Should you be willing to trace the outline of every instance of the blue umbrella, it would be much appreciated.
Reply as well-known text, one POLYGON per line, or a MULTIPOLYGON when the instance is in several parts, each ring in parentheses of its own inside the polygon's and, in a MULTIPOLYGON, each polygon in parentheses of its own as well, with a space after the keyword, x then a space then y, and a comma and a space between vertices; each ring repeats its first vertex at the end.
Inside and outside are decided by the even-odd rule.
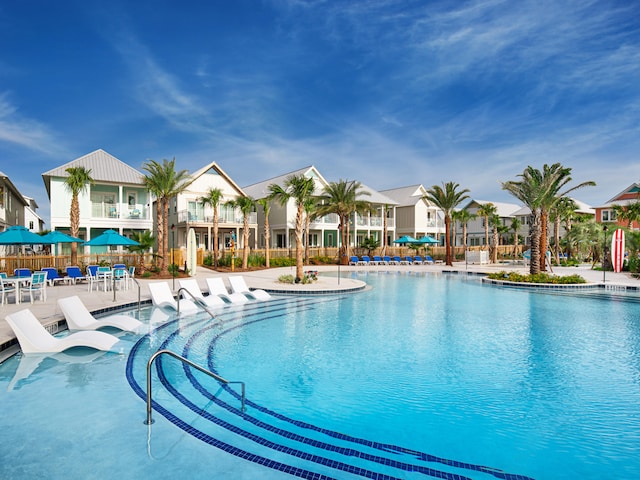
POLYGON ((84 240, 76 237, 71 236, 60 231, 51 231, 43 236, 44 239, 51 240, 51 243, 57 244, 58 243, 84 243, 84 240))
MULTIPOLYGON (((53 242, 44 238, 45 237, 35 234, 23 226, 12 226, 0 233, 0 245, 22 245, 45 244, 52 244, 53 242)), ((20 252, 18 249, 17 259, 18 269, 20 266, 20 252)))
POLYGON ((114 230, 110 229, 111 230, 107 230, 98 236, 92 239, 85 243, 85 245, 94 246, 135 246, 140 245, 138 242, 121 235, 114 230))
POLYGON ((439 242, 438 240, 433 238, 433 237, 428 236, 424 236, 419 239, 418 239, 417 243, 422 244, 439 244, 439 242))
POLYGON ((393 243, 400 244, 412 244, 419 243, 418 240, 409 235, 405 235, 393 241, 393 243))

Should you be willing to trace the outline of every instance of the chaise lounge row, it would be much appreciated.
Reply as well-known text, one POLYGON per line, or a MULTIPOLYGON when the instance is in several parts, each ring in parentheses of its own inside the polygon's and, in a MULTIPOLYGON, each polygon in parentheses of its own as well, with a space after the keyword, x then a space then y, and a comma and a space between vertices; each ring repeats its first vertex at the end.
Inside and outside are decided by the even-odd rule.
POLYGON ((360 258, 356 256, 352 256, 350 259, 349 265, 411 265, 416 264, 420 265, 433 264, 434 262, 431 256, 426 255, 423 259, 421 256, 406 256, 402 257, 398 256, 373 256, 373 260, 368 256, 363 256, 360 258))

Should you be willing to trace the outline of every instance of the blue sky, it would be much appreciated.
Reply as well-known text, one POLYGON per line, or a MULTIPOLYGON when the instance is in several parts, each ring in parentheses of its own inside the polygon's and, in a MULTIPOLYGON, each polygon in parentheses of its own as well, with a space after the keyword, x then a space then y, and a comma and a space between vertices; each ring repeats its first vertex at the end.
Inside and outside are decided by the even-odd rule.
POLYGON ((500 188, 500 181, 513 180, 527 166, 559 162, 572 169, 575 182, 594 180, 599 186, 580 190, 575 197, 597 206, 640 178, 640 2, 579 0, 378 1, 246 0, 222 1, 30 1, 3 2, 0 6, 0 167, 26 195, 35 197, 47 222, 48 204, 41 173, 101 147, 137 169, 148 159, 176 158, 178 168, 193 171, 214 160, 242 187, 313 163, 328 180, 355 179, 379 190, 421 183, 427 187, 451 180, 470 190, 473 198, 518 203, 500 188))

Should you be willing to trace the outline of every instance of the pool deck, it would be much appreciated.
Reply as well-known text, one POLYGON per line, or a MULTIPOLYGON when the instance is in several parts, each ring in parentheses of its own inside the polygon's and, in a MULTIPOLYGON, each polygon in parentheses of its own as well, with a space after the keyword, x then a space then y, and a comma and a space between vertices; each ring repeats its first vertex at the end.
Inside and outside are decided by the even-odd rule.
MULTIPOLYGON (((339 292, 357 291, 367 286, 363 281, 352 277, 352 272, 382 271, 399 272, 443 272, 456 271, 460 273, 486 273, 502 271, 513 271, 528 272, 528 267, 521 265, 498 264, 492 265, 467 265, 463 262, 458 262, 452 267, 441 264, 432 265, 368 266, 306 266, 304 270, 316 270, 321 274, 316 282, 309 284, 282 284, 277 281, 278 277, 285 274, 295 274, 295 268, 286 267, 243 272, 225 273, 199 268, 195 277, 203 291, 207 291, 205 278, 211 276, 221 276, 225 278, 230 275, 243 275, 249 288, 259 288, 276 293, 303 294, 317 294, 339 292), (322 276, 328 272, 332 276, 322 276)), ((138 289, 135 285, 128 290, 120 290, 116 292, 116 302, 112 291, 89 291, 86 282, 74 285, 58 285, 47 288, 47 300, 43 302, 38 300, 33 303, 9 304, 0 305, 0 362, 17 351, 17 345, 8 346, 15 341, 15 336, 4 318, 8 314, 27 308, 31 310, 44 326, 64 319, 57 303, 58 298, 78 295, 90 311, 98 311, 138 302, 138 289)), ((578 267, 556 267, 553 272, 557 275, 579 274, 591 284, 603 285, 603 271, 590 270, 590 264, 578 267)), ((606 272, 606 285, 640 288, 640 280, 632 278, 628 273, 620 273, 606 272)), ((161 281, 136 278, 140 284, 140 301, 145 302, 151 299, 147 283, 161 281)), ((175 285, 176 291, 180 284, 176 279, 175 285)), ((172 280, 164 280, 172 286, 172 280)))

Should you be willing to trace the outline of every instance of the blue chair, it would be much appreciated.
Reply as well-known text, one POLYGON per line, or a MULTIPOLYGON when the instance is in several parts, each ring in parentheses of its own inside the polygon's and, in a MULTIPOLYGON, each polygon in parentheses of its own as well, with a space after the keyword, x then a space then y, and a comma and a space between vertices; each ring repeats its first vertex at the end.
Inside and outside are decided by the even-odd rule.
POLYGON ((30 277, 32 274, 31 270, 27 268, 19 268, 14 270, 14 276, 21 277, 30 277))
POLYGON ((365 255, 366 256, 362 256, 361 260, 359 262, 360 265, 369 265, 371 264, 371 260, 370 257, 365 255))
POLYGON ((359 258, 356 256, 351 256, 350 258, 349 265, 358 265, 359 263, 359 258))
POLYGON ((372 264, 380 265, 384 265, 387 263, 379 256, 374 256, 372 262, 372 264))
POLYGON ((66 268, 67 276, 73 284, 74 284, 79 281, 87 281, 88 279, 87 278, 82 272, 78 266, 67 266, 66 268))
POLYGON ((434 261, 432 257, 428 255, 426 255, 424 261, 424 263, 429 264, 434 264, 434 261))
POLYGON ((42 271, 46 273, 46 278, 50 286, 54 286, 56 282, 64 282, 67 280, 63 277, 59 276, 57 269, 52 267, 44 267, 46 268, 42 268, 42 271))
POLYGON ((421 256, 414 256, 413 261, 414 264, 424 264, 424 261, 421 256))
POLYGON ((6 275, 5 273, 4 277, 0 276, 0 305, 4 304, 5 302, 8 303, 8 295, 13 294, 17 303, 16 290, 15 285, 11 283, 5 283, 6 275))
POLYGON ((389 265, 393 264, 390 256, 383 256, 383 260, 384 264, 389 265))

